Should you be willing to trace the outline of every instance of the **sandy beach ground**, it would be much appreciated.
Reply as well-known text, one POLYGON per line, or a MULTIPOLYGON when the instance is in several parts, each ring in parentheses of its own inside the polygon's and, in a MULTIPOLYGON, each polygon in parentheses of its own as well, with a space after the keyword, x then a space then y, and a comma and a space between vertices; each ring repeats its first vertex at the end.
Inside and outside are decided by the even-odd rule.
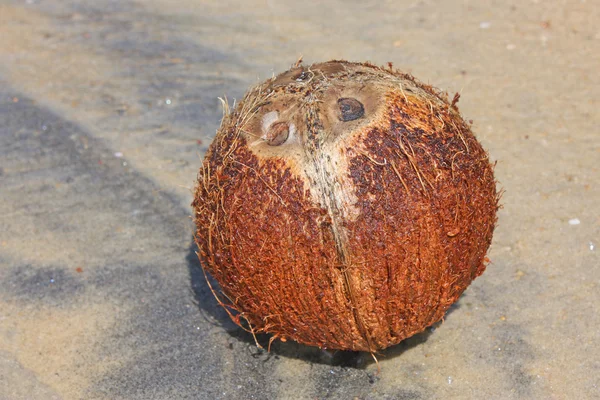
POLYGON ((114 0, 96 1, 52 0, 0 0, 0 399, 600 399, 600 31, 600 4, 593 0, 537 1, 329 1, 323 4, 289 1, 114 0), (323 351, 291 343, 275 343, 270 354, 258 350, 249 336, 232 324, 211 297, 193 250, 190 196, 201 160, 222 117, 218 97, 240 98, 249 86, 288 68, 302 55, 306 63, 335 59, 388 63, 448 92, 461 94, 459 107, 493 160, 497 160, 496 174, 504 193, 487 271, 472 284, 442 322, 379 355, 381 374, 368 354, 323 351))

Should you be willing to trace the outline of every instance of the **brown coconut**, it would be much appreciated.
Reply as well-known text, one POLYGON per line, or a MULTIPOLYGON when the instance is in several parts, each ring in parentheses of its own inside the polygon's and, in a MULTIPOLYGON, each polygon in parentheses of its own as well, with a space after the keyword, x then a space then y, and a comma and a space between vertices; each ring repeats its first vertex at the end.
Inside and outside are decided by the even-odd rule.
POLYGON ((215 293, 234 321, 254 333, 267 332, 277 338, 325 348, 374 352, 395 344, 437 322, 473 280, 485 270, 485 255, 492 239, 498 200, 492 166, 486 153, 456 109, 456 98, 450 103, 446 95, 404 73, 368 64, 334 61, 306 66, 297 66, 251 89, 233 111, 227 111, 200 171, 193 204, 197 229, 196 239, 203 268, 218 281, 222 293, 215 293))

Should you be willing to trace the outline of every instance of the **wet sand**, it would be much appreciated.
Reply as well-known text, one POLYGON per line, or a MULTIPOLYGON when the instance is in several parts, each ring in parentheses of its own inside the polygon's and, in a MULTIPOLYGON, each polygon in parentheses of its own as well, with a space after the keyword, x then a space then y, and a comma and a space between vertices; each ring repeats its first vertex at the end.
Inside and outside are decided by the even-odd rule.
POLYGON ((0 399, 473 399, 600 399, 600 249, 600 76, 600 9, 593 1, 461 2, 328 2, 320 7, 288 1, 138 1, 0 0, 0 371, 0 399), (218 97, 240 98, 249 86, 287 68, 302 55, 306 63, 335 59, 388 63, 446 91, 461 93, 459 108, 497 164, 496 175, 504 192, 487 271, 471 285, 442 322, 380 354, 381 374, 368 354, 323 351, 292 343, 275 343, 270 354, 257 349, 251 337, 232 324, 214 301, 197 262, 192 241, 191 192, 198 168, 222 116, 218 97))

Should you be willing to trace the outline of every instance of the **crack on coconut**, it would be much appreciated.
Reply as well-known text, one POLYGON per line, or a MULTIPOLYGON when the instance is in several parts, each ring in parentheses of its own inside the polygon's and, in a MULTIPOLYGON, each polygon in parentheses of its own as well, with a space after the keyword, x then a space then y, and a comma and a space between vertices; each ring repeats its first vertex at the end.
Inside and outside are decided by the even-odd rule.
POLYGON ((318 101, 310 96, 314 106, 309 108, 308 121, 308 136, 305 149, 307 158, 311 160, 316 177, 316 188, 321 198, 321 204, 325 206, 331 220, 329 227, 333 235, 340 264, 339 270, 342 275, 346 297, 350 304, 357 330, 365 342, 367 351, 373 353, 377 351, 369 334, 359 310, 357 297, 355 291, 356 285, 350 272, 350 266, 354 263, 346 245, 348 242, 347 233, 343 226, 344 215, 340 206, 340 201, 344 196, 340 191, 340 187, 336 181, 336 166, 332 164, 331 159, 324 154, 323 147, 324 138, 320 134, 323 129, 317 113, 316 105, 318 101))

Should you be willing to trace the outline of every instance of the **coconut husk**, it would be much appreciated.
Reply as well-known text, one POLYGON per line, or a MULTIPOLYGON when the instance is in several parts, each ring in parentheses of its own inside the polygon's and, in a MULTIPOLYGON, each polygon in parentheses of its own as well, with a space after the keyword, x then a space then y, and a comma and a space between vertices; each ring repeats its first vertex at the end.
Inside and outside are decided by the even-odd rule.
POLYGON ((226 106, 223 121, 200 169, 193 204, 197 228, 196 239, 203 268, 220 283, 214 293, 236 323, 255 333, 266 332, 281 340, 291 340, 323 348, 375 352, 399 342, 438 321, 472 281, 485 270, 485 256, 492 239, 499 201, 492 166, 486 153, 460 115, 454 99, 404 73, 368 64, 333 61, 309 66, 298 65, 250 90, 232 111, 226 106))

